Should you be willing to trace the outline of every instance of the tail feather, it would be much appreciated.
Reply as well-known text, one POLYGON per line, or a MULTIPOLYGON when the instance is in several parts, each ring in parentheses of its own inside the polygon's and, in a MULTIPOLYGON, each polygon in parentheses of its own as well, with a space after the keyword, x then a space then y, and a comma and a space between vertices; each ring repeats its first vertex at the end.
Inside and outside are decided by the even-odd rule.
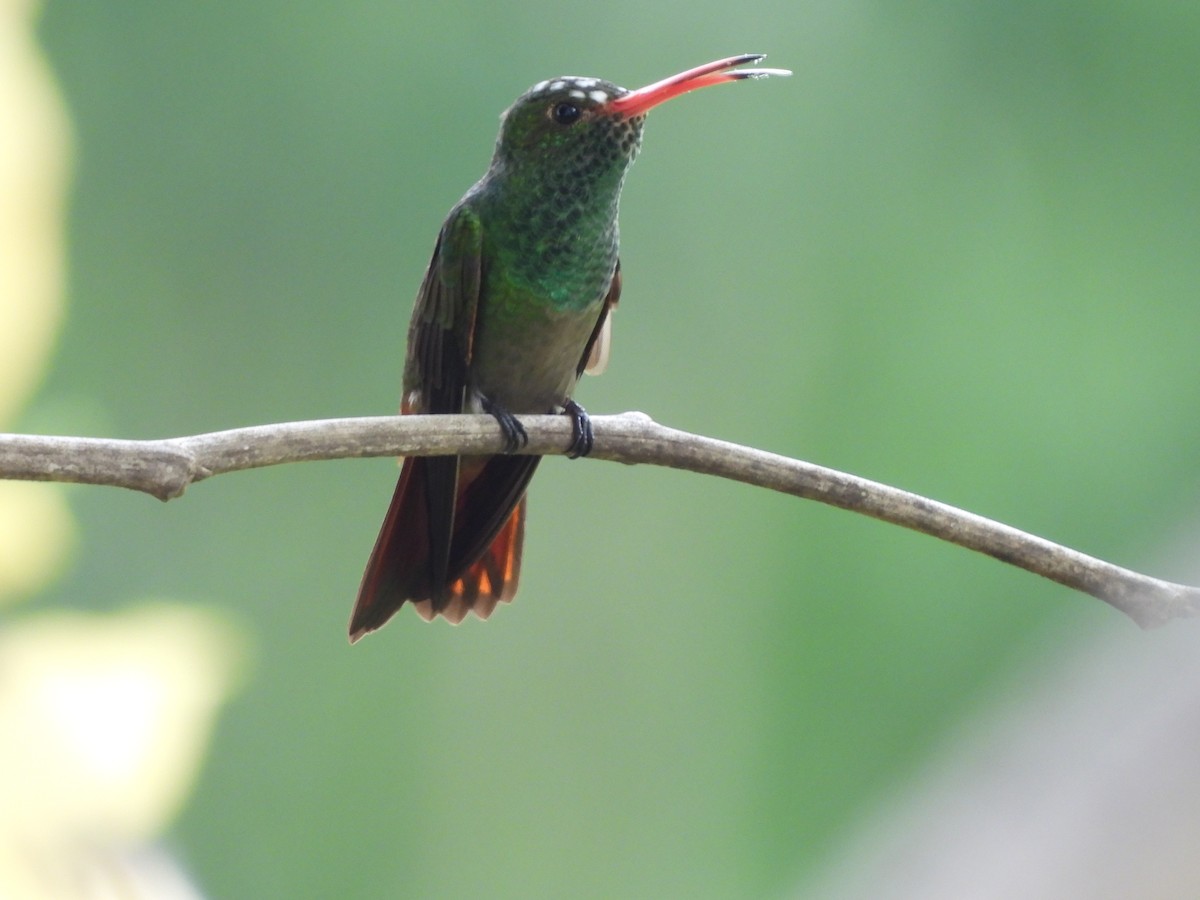
POLYGON ((428 504, 426 498, 426 482, 419 458, 410 458, 405 461, 391 501, 365 570, 349 626, 351 643, 386 623, 409 596, 428 596, 431 592, 428 504))
POLYGON ((448 588, 448 597, 441 609, 436 609, 432 600, 414 601, 414 608, 427 621, 432 621, 439 613, 452 623, 459 624, 469 611, 481 619, 487 619, 499 602, 511 602, 517 592, 522 554, 526 499, 522 498, 491 543, 476 562, 468 567, 448 588))
POLYGON ((390 505, 368 563, 349 625, 351 643, 386 623, 405 602, 411 602, 422 617, 430 621, 439 614, 457 624, 471 611, 485 620, 499 603, 513 600, 519 577, 526 507, 524 494, 539 458, 535 457, 463 458, 453 508, 454 529, 449 548, 432 548, 430 520, 438 503, 430 503, 429 458, 406 458, 390 505), (433 573, 446 572, 442 578, 433 573))

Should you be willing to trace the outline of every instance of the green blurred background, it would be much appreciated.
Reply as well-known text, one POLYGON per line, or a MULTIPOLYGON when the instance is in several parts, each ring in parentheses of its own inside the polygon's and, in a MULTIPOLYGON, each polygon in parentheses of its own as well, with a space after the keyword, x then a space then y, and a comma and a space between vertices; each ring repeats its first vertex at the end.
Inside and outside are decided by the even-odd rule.
MULTIPOLYGON (((534 3, 65 3, 45 7, 39 30, 76 128, 68 316, 52 372, 19 428, 68 433, 152 438, 267 422, 394 411, 410 304, 444 213, 486 167, 501 110, 532 82, 561 73, 596 75, 633 87, 731 52, 764 51, 797 77, 694 94, 655 111, 625 193, 622 218, 624 291, 609 374, 583 383, 577 397, 594 413, 641 409, 665 423, 819 462, 940 498, 1157 575, 1181 578, 1159 551, 1197 506, 1200 317, 1200 6, 1172 2, 534 3)), ((1005 673, 1036 650, 1117 615, 1099 603, 949 546, 838 511, 691 474, 550 459, 533 484, 521 597, 487 624, 427 625, 408 613, 352 649, 344 641, 350 605, 397 472, 389 460, 312 464, 221 476, 167 505, 109 489, 71 490, 80 530, 75 559, 36 608, 117 609, 139 596, 170 596, 232 610, 258 648, 252 678, 221 719, 196 791, 168 841, 212 897, 424 896, 739 897, 787 894, 1005 673)))

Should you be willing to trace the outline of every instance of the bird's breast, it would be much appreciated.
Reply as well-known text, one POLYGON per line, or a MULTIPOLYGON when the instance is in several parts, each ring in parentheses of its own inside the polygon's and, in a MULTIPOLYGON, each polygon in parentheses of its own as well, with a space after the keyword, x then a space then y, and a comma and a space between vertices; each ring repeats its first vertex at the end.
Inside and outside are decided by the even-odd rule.
POLYGON ((495 291, 478 310, 471 365, 471 388, 515 413, 547 413, 570 396, 577 378, 578 367, 601 312, 608 284, 593 289, 592 296, 587 304, 563 306, 543 296, 509 286, 495 291))

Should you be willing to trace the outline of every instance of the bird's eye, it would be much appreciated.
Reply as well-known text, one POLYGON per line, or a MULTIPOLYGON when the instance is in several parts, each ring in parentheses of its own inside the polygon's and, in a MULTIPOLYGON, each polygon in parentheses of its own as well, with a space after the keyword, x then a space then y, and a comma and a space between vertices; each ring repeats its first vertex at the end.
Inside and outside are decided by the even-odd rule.
POLYGON ((581 108, 575 104, 570 102, 562 102, 555 105, 551 110, 551 117, 556 124, 565 125, 570 125, 576 122, 582 114, 581 108))

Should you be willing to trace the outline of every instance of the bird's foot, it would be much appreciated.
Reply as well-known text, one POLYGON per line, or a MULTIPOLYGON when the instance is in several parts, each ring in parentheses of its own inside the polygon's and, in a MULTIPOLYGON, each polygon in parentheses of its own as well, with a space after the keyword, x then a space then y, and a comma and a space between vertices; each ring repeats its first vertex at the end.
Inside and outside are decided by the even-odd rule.
POLYGON ((485 412, 495 418, 503 434, 505 441, 503 452, 507 454, 513 454, 528 443, 528 436, 523 426, 515 416, 498 403, 484 398, 482 402, 482 407, 485 412))
POLYGON ((572 439, 567 451, 568 458, 573 459, 588 455, 593 448, 594 440, 593 429, 590 418, 585 409, 573 400, 567 399, 563 405, 564 414, 570 416, 572 421, 572 439))

